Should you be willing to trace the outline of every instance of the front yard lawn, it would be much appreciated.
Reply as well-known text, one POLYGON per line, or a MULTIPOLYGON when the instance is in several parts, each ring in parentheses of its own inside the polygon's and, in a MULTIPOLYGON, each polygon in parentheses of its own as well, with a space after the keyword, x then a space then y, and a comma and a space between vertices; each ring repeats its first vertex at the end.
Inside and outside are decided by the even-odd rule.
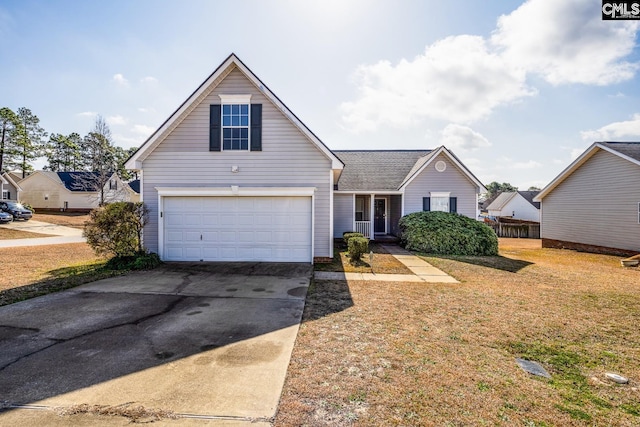
POLYGON ((341 242, 334 245, 334 257, 331 263, 316 263, 313 268, 317 271, 346 272, 365 273, 388 274, 412 274, 412 272, 384 249, 381 244, 371 241, 369 242, 369 250, 373 252, 373 261, 370 260, 370 254, 363 255, 361 261, 355 265, 351 264, 348 257, 348 250, 341 242))
POLYGON ((275 425, 442 426, 484 425, 553 426, 640 426, 640 268, 623 269, 616 257, 540 248, 539 241, 501 240, 500 257, 424 257, 430 263, 457 278, 461 284, 323 281, 315 282, 308 295, 300 331, 297 338, 275 425), (538 361, 553 377, 549 380, 529 375, 516 366, 515 357, 538 361), (615 372, 630 379, 629 385, 618 385, 604 379, 607 372, 615 372))

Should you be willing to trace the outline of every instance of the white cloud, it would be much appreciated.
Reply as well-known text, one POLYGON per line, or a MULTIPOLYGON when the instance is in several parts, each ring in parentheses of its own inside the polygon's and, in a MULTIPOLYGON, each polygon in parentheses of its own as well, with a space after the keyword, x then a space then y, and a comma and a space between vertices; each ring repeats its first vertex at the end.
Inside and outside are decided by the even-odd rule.
POLYGON ((639 23, 634 21, 605 21, 601 19, 600 3, 592 0, 528 0, 513 12, 498 19, 498 26, 491 39, 492 43, 504 49, 504 57, 510 62, 525 67, 527 71, 541 74, 550 84, 581 83, 586 84, 605 85, 629 79, 633 76, 639 65, 621 60, 632 52, 639 23))
POLYGON ((158 83, 158 79, 152 76, 146 76, 140 80, 141 83, 148 84, 153 84, 158 83))
POLYGON ((582 139, 592 141, 613 140, 628 137, 635 137, 640 138, 640 113, 636 113, 631 120, 616 122, 606 125, 596 130, 590 130, 581 132, 582 139))
POLYGON ((129 82, 128 81, 123 75, 123 74, 118 73, 114 75, 113 76, 113 81, 115 81, 118 85, 123 86, 128 86, 129 82))
POLYGON ((114 134, 113 137, 115 144, 121 147, 126 148, 134 147, 139 146, 143 143, 145 138, 141 136, 133 137, 120 134, 114 134))
POLYGON ((127 123, 127 119, 120 115, 115 115, 113 116, 108 116, 107 119, 106 119, 109 125, 124 125, 127 123))
POLYGON ((572 161, 578 158, 585 150, 584 148, 575 148, 571 150, 570 155, 571 161, 572 161))
POLYGON ((465 151, 472 151, 481 148, 491 146, 491 143, 481 134, 468 127, 455 124, 449 124, 442 130, 441 135, 440 144, 445 146, 450 149, 465 151))
POLYGON ((353 131, 374 130, 381 124, 402 127, 413 125, 426 118, 437 119, 466 123, 488 116, 497 107, 535 93, 525 86, 525 70, 506 62, 499 54, 491 53, 483 37, 463 35, 446 38, 426 47, 425 53, 416 57, 411 61, 401 60, 396 66, 385 60, 372 65, 360 65, 355 76, 359 91, 359 97, 356 101, 343 103, 340 108, 343 114, 343 120, 353 131))
POLYGON ((530 161, 522 162, 514 162, 508 167, 511 169, 522 170, 539 168, 539 167, 543 166, 542 164, 538 162, 533 160, 528 160, 530 161))
POLYGON ((98 113, 97 112, 85 111, 86 112, 81 112, 76 114, 77 116, 84 117, 94 117, 98 115, 98 113))
POLYGON ((155 112, 155 109, 152 107, 139 107, 137 110, 142 113, 151 113, 155 112))
POLYGON ((131 131, 137 134, 148 136, 152 134, 155 130, 155 128, 149 126, 137 124, 138 125, 134 125, 131 131))

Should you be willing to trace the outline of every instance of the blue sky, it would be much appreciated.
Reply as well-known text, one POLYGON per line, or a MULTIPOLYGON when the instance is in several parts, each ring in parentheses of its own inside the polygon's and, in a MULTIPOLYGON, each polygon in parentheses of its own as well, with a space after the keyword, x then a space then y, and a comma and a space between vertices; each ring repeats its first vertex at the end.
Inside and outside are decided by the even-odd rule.
POLYGON ((455 152, 483 182, 509 182, 523 189, 545 185, 595 140, 640 140, 640 51, 637 46, 638 22, 601 20, 600 1, 578 0, 481 1, 359 0, 165 1, 153 0, 67 1, 4 0, 0 6, 0 106, 31 108, 49 133, 88 132, 97 113, 107 118, 117 146, 139 146, 230 53, 235 52, 274 93, 332 149, 434 148, 443 144, 455 152))

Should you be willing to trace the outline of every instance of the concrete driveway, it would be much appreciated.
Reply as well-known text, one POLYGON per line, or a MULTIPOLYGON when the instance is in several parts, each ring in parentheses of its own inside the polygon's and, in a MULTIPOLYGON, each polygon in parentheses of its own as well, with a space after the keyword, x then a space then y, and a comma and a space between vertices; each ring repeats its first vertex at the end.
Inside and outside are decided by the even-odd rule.
MULTIPOLYGON (((311 266, 306 264, 230 263, 175 263, 158 269, 105 280, 0 308, 0 405, 9 409, 0 413, 0 425, 67 425, 75 420, 79 426, 83 416, 60 416, 50 409, 82 404, 116 406, 141 405, 149 409, 170 411, 189 417, 164 423, 182 425, 200 420, 217 421, 235 425, 256 422, 268 423, 275 414, 300 321, 311 274, 311 266)), ((124 418, 112 417, 109 425, 122 425, 124 418)))
POLYGON ((0 225, 0 228, 4 228, 51 235, 52 237, 18 239, 0 240, 0 248, 7 247, 34 246, 41 245, 60 244, 86 242, 86 239, 82 237, 83 230, 77 228, 62 226, 34 220, 25 221, 19 220, 9 223, 0 225))

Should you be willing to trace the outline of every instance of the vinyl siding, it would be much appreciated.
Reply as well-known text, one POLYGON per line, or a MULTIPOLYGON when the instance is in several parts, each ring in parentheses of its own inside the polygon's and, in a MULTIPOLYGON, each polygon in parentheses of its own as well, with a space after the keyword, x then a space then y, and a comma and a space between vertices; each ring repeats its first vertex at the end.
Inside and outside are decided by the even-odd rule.
POLYGON ((406 187, 404 195, 404 215, 422 210, 423 197, 429 197, 429 192, 450 192, 450 197, 457 197, 457 212, 468 217, 475 218, 477 210, 477 186, 467 178, 465 174, 460 170, 445 155, 439 155, 436 159, 432 160, 430 164, 406 187), (440 160, 444 161, 448 168, 443 172, 439 172, 435 170, 435 163, 440 160))
POLYGON ((334 194, 334 232, 333 234, 334 238, 341 238, 344 232, 353 231, 353 224, 355 207, 354 206, 354 194, 334 194))
POLYGON ((570 175, 543 199, 542 208, 542 238, 621 249, 640 251, 640 224, 638 224, 638 204, 640 200, 640 166, 601 149, 570 175))
POLYGON ((398 195, 391 195, 389 202, 389 233, 397 236, 399 232, 399 228, 398 223, 402 215, 402 196, 398 195))
POLYGON ((525 198, 518 194, 517 194, 500 210, 489 210, 487 214, 494 216, 501 216, 512 217, 515 219, 540 222, 540 217, 539 210, 529 203, 525 198))
POLYGON ((158 197, 155 187, 229 187, 234 184, 243 187, 316 187, 314 216, 315 224, 314 257, 327 257, 330 252, 330 201, 331 193, 329 175, 331 161, 289 121, 239 70, 235 69, 204 99, 144 161, 143 198, 149 209, 149 222, 144 232, 145 245, 150 251, 158 252, 158 197), (209 105, 221 103, 218 94, 248 94, 252 94, 251 103, 263 104, 262 119, 262 152, 233 151, 209 152, 209 105), (239 173, 231 173, 231 166, 238 166, 239 173))

